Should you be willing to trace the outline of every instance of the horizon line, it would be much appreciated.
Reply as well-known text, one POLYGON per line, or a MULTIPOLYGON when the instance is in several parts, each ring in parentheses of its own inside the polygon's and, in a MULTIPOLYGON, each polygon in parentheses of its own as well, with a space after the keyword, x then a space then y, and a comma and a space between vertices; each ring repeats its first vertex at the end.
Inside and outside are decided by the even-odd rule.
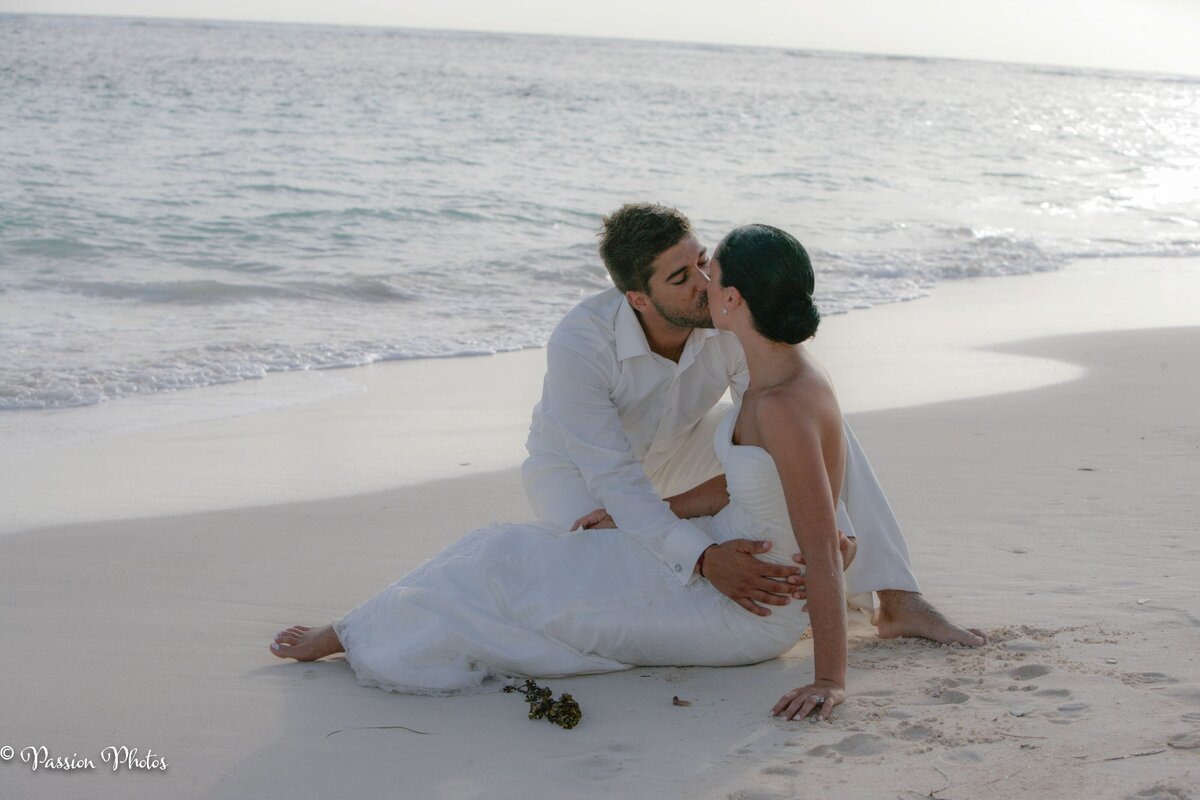
POLYGON ((955 56, 891 52, 874 50, 845 50, 771 44, 756 44, 695 39, 665 39, 654 37, 622 36, 601 36, 584 34, 439 27, 375 23, 279 20, 267 19, 228 19, 215 17, 153 16, 95 13, 87 14, 47 11, 0 11, 0 16, 120 20, 159 22, 239 24, 250 25, 278 25, 299 27, 361 29, 548 38, 569 38, 602 42, 609 41, 654 44, 708 46, 838 55, 878 57, 899 60, 918 60, 992 64, 1133 75, 1162 78, 1200 78, 1200 72, 1167 72, 1152 69, 1087 65, 1052 62, 975 58, 955 56))

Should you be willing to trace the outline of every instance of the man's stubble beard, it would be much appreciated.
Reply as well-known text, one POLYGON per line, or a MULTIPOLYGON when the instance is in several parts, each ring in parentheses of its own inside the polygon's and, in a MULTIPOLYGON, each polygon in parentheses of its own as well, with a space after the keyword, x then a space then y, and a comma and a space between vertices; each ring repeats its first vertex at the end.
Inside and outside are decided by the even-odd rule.
POLYGON ((667 309, 651 296, 650 300, 656 310, 663 319, 673 325, 683 328, 700 328, 705 329, 714 327, 708 308, 706 295, 701 295, 700 305, 693 314, 684 315, 667 309))

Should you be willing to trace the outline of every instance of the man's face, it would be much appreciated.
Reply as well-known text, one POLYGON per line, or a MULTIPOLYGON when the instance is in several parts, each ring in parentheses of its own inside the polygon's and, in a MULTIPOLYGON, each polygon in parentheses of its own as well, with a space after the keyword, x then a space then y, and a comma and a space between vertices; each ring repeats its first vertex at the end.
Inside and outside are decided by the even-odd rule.
POLYGON ((712 322, 708 311, 707 278, 702 270, 708 262, 707 251, 693 234, 689 233, 677 244, 661 253, 652 263, 653 273, 650 280, 648 297, 650 304, 661 318, 672 325, 685 328, 712 328, 712 322))

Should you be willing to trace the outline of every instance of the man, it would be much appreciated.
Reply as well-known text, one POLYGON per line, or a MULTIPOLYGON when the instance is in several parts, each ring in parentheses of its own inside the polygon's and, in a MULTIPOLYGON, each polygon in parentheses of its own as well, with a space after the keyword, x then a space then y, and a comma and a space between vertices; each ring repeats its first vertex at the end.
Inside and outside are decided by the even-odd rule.
MULTIPOLYGON (((748 382, 747 364, 735 337, 713 330, 705 293, 707 254, 681 212, 657 204, 626 204, 604 220, 599 251, 615 285, 570 310, 549 338, 543 397, 534 409, 523 472, 528 497, 538 518, 566 527, 615 527, 639 540, 686 583, 703 574, 717 589, 750 612, 767 616, 769 608, 804 596, 799 568, 770 564, 754 557, 769 545, 742 539, 718 544, 687 518, 715 513, 713 486, 725 486, 713 448, 714 427, 727 406, 717 405, 728 388, 738 399, 748 382)), ((920 595, 900 530, 854 436, 847 427, 848 457, 839 528, 860 538, 857 554, 846 573, 847 596, 877 591, 880 605, 874 621, 881 637, 915 636, 973 646, 984 644, 984 636, 951 623, 920 595)))

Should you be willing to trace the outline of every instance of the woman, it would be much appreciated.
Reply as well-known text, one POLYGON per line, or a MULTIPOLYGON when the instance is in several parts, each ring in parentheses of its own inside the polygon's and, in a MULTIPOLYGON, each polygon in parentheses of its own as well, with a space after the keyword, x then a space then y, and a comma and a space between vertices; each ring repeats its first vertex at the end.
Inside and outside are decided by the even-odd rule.
POLYGON ((475 687, 488 677, 582 674, 653 665, 740 665, 773 658, 792 648, 811 621, 814 636, 815 680, 784 695, 772 711, 791 720, 814 712, 824 719, 845 699, 846 613, 835 512, 847 456, 841 414, 829 379, 800 343, 814 335, 820 318, 812 299, 813 275, 806 251, 791 235, 770 226, 752 225, 731 232, 713 254, 708 299, 715 327, 736 334, 747 355, 751 384, 716 434, 715 449, 725 468, 729 502, 716 516, 696 521, 718 542, 745 537, 772 541, 768 560, 798 544, 806 560, 807 607, 789 603, 765 618, 747 612, 702 579, 683 585, 641 544, 617 532, 569 533, 538 524, 499 525, 473 532, 333 624, 319 628, 293 627, 279 633, 270 649, 278 657, 312 660, 343 651, 362 683, 401 692, 444 693, 475 687))

